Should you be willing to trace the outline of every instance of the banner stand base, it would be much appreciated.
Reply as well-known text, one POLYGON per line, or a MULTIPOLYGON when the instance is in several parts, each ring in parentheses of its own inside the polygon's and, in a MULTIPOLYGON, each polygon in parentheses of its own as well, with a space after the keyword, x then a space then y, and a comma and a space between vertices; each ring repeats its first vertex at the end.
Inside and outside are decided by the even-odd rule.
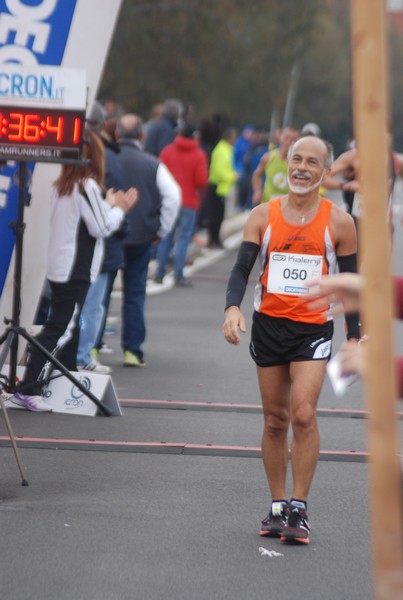
MULTIPOLYGON (((93 416, 103 415, 98 406, 64 375, 60 371, 54 370, 52 374, 52 378, 47 387, 43 395, 44 401, 52 407, 52 412, 76 415, 93 416)), ((122 412, 112 380, 110 375, 105 375, 82 371, 77 372, 69 371, 77 381, 98 398, 100 402, 110 410, 111 416, 122 416, 122 412)), ((20 407, 8 401, 4 402, 8 408, 12 408, 25 410, 25 407, 20 407)), ((23 377, 24 368, 19 366, 17 369, 17 376, 23 377)))
MULTIPOLYGON (((60 373, 60 377, 51 380, 44 394, 44 400, 52 407, 52 411, 56 413, 75 414, 79 415, 94 416, 101 414, 99 408, 79 389, 68 379, 60 373)), ((122 412, 111 377, 108 375, 98 374, 90 372, 78 371, 80 372, 70 372, 83 386, 94 394, 102 403, 110 409, 111 415, 116 416, 122 416, 122 412)), ((51 374, 56 376, 59 372, 55 371, 51 374)))

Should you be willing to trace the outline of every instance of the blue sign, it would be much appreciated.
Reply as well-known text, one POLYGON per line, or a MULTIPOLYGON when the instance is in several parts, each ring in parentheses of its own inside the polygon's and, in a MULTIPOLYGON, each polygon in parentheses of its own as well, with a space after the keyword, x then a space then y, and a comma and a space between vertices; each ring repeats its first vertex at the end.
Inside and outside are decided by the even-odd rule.
MULTIPOLYGON (((37 64, 61 66, 70 31, 77 0, 0 0, 0 63, 13 62, 28 66, 37 64)), ((15 175, 18 170, 18 164, 8 162, 0 171, 0 296, 3 290, 15 242, 15 233, 9 225, 17 220, 18 212, 18 198, 19 190, 15 175)), ((33 172, 34 164, 29 164, 27 168, 33 172)))

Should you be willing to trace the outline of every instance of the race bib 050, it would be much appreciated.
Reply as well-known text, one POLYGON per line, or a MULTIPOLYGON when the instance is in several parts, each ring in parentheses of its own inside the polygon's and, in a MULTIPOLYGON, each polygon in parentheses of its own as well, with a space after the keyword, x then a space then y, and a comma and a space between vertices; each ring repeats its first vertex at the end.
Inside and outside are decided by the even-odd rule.
POLYGON ((267 288, 268 292, 279 294, 298 295, 304 294, 308 292, 307 281, 322 276, 322 269, 323 257, 316 255, 274 252, 270 253, 267 288))

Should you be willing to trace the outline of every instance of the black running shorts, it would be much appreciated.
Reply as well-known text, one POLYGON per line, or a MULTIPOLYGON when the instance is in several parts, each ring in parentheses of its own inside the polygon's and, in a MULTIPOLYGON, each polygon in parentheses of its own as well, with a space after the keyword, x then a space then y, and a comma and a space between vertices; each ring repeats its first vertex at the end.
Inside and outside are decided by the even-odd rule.
POLYGON ((332 320, 322 324, 315 324, 296 322, 289 319, 271 317, 262 313, 254 312, 251 335, 250 354, 257 365, 262 367, 277 366, 299 361, 324 360, 329 360, 331 355, 332 339, 334 326, 332 320))

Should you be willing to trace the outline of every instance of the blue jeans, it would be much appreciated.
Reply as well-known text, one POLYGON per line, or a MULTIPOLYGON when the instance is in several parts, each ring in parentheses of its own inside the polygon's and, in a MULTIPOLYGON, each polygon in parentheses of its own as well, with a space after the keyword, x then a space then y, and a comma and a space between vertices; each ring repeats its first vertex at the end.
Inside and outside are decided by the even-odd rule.
POLYGON ((186 260, 188 248, 192 238, 196 222, 197 215, 197 211, 183 206, 180 210, 179 216, 173 229, 159 244, 157 250, 157 257, 158 265, 156 273, 156 277, 163 278, 166 272, 166 268, 172 248, 174 247, 173 257, 174 261, 174 275, 176 279, 184 279, 183 271, 186 260))
POLYGON ((146 335, 145 318, 144 314, 148 268, 151 255, 151 247, 150 243, 135 245, 126 245, 124 249, 125 262, 123 271, 124 295, 122 309, 122 338, 121 342, 123 350, 127 350, 133 353, 140 358, 143 358, 143 352, 142 348, 146 335))
POLYGON ((100 273, 96 279, 91 285, 89 289, 81 312, 79 345, 77 355, 77 362, 78 366, 84 366, 91 362, 91 357, 90 352, 96 345, 100 327, 104 319, 105 308, 103 302, 106 288, 108 280, 107 273, 100 273))
POLYGON ((105 272, 107 280, 105 288, 105 292, 103 300, 103 305, 104 309, 103 314, 103 318, 99 330, 96 342, 94 347, 98 350, 102 349, 103 343, 103 338, 107 320, 109 309, 111 296, 113 289, 114 284, 119 268, 114 270, 105 272))

